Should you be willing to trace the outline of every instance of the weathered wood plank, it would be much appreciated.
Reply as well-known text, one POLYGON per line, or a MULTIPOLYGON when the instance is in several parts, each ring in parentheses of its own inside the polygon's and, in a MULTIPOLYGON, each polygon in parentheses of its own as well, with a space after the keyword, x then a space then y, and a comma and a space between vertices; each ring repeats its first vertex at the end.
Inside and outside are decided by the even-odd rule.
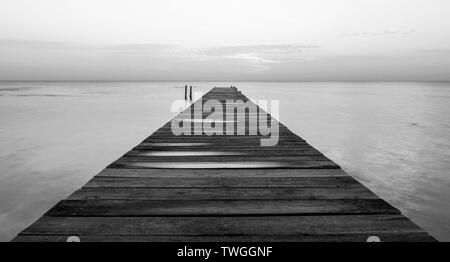
MULTIPOLYGON (((220 136, 210 135, 211 136, 203 135, 197 135, 193 134, 191 135, 187 135, 160 137, 149 137, 142 142, 168 142, 195 143, 193 142, 212 143, 222 144, 231 143, 237 143, 254 144, 259 146, 261 139, 267 139, 271 137, 267 136, 266 137, 260 136, 246 136, 245 139, 232 136, 228 136, 224 135, 220 136)), ((297 137, 287 136, 281 136, 277 141, 278 143, 289 142, 289 143, 294 142, 303 142, 305 141, 297 137)))
POLYGON ((165 235, 190 236, 219 235, 224 236, 235 235, 258 236, 278 235, 278 236, 346 234, 364 233, 368 235, 373 235, 396 232, 401 233, 423 233, 425 232, 403 216, 399 215, 340 215, 336 216, 259 216, 243 217, 239 216, 233 217, 115 217, 55 217, 43 216, 31 226, 24 230, 21 234, 44 235, 48 234, 77 235, 165 235))
POLYGON ((350 176, 341 169, 191 169, 187 170, 181 169, 130 169, 106 168, 96 175, 96 177, 160 177, 167 178, 172 177, 187 178, 198 177, 196 178, 209 177, 280 177, 278 178, 287 177, 323 177, 350 176))
POLYGON ((261 156, 247 155, 243 155, 235 156, 237 155, 202 156, 198 156, 195 155, 191 156, 129 156, 124 156, 117 160, 118 163, 141 162, 147 162, 145 163, 154 162, 237 162, 246 161, 250 162, 255 161, 280 162, 290 162, 313 161, 327 161, 331 162, 329 159, 322 155, 299 155, 295 156, 281 155, 283 156, 275 155, 261 156))
MULTIPOLYGON (((78 235, 82 242, 366 242, 371 232, 362 232, 360 233, 336 234, 322 235, 318 234, 312 235, 305 235, 283 236, 274 235, 258 236, 244 236, 240 235, 228 236, 165 236, 147 235, 143 236, 123 235, 78 235)), ((376 236, 383 242, 434 242, 436 241, 425 232, 378 232, 376 236)), ((12 241, 21 242, 66 242, 71 235, 65 235, 19 235, 12 241)))
POLYGON ((272 187, 299 187, 322 188, 334 188, 355 185, 360 185, 357 181, 350 177, 312 177, 307 179, 296 177, 247 177, 243 178, 237 177, 216 177, 194 178, 182 178, 140 177, 131 178, 123 177, 97 177, 97 176, 92 179, 84 186, 85 188, 100 187, 119 187, 123 188, 132 187, 134 188, 139 187, 211 187, 215 188, 234 187, 261 187, 265 188, 272 187))
POLYGON ((61 201, 46 213, 47 216, 89 216, 114 217, 125 216, 129 217, 146 216, 222 216, 245 215, 338 215, 361 214, 399 214, 401 213, 381 199, 325 200, 231 200, 225 201, 221 200, 97 200, 65 200, 61 201))
POLYGON ((376 195, 361 185, 350 186, 335 188, 239 188, 128 188, 125 190, 122 188, 83 188, 73 193, 68 199, 73 200, 100 199, 127 200, 131 199, 140 200, 282 200, 329 199, 379 199, 376 195))
POLYGON ((217 157, 230 156, 240 156, 244 158, 250 156, 256 157, 263 156, 265 157, 276 156, 278 157, 283 156, 289 157, 294 156, 323 156, 320 152, 314 149, 296 150, 282 150, 278 151, 260 150, 251 151, 249 150, 246 151, 242 150, 210 150, 186 150, 185 148, 181 150, 155 150, 151 149, 147 150, 139 148, 138 149, 134 149, 126 153, 123 157, 146 157, 150 156, 157 157, 157 156, 170 157, 176 156, 178 157, 185 156, 189 157, 200 156, 213 156, 217 157))
POLYGON ((145 162, 133 161, 135 162, 127 161, 117 161, 108 166, 108 168, 117 168, 138 169, 140 168, 145 169, 150 168, 154 169, 158 168, 169 169, 167 168, 178 169, 234 169, 256 169, 260 168, 269 169, 271 168, 276 169, 288 168, 305 169, 339 169, 340 167, 332 161, 289 161, 291 162, 283 161, 244 161, 228 162, 224 161, 220 162, 178 162, 145 162))
POLYGON ((206 152, 211 151, 230 152, 236 152, 248 154, 254 152, 257 154, 264 152, 275 152, 283 154, 297 153, 310 152, 317 152, 321 154, 318 150, 308 145, 300 146, 295 148, 285 147, 236 147, 232 146, 219 148, 214 148, 210 146, 168 146, 146 145, 142 145, 140 144, 132 149, 131 151, 140 152, 165 151, 193 151, 206 152))
MULTIPOLYGON (((153 147, 155 146, 164 147, 168 147, 172 145, 177 146, 183 146, 191 148, 202 147, 206 147, 206 148, 218 146, 225 148, 248 148, 248 147, 256 149, 261 148, 259 140, 251 141, 246 140, 240 141, 243 143, 232 143, 229 141, 224 140, 210 141, 206 140, 202 141, 189 141, 185 140, 181 141, 169 140, 164 141, 158 141, 144 142, 138 145, 140 147, 144 147, 149 146, 153 147)), ((278 144, 272 147, 266 147, 275 149, 283 148, 287 148, 294 149, 300 147, 312 147, 303 141, 289 142, 279 141, 278 144)))

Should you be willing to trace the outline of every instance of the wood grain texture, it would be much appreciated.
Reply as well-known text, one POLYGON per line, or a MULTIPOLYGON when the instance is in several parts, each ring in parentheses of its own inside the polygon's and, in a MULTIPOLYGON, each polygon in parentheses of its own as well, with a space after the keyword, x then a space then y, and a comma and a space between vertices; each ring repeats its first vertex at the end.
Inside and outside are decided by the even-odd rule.
POLYGON ((96 200, 67 200, 61 201, 54 207, 45 214, 49 216, 90 216, 113 217, 160 216, 222 216, 245 215, 316 215, 320 214, 327 215, 370 214, 399 214, 401 213, 381 199, 309 200, 200 200, 96 200))
MULTIPOLYGON (((146 235, 142 236, 128 235, 110 235, 106 236, 102 235, 78 235, 82 242, 363 242, 367 241, 370 232, 361 232, 359 233, 325 234, 305 235, 298 235, 288 236, 280 235, 252 236, 235 235, 231 236, 222 235, 210 236, 176 236, 146 235)), ((377 232, 377 236, 384 242, 435 242, 435 240, 427 234, 423 232, 377 232)), ((20 235, 12 241, 19 242, 65 242, 70 235, 20 235)))
POLYGON ((366 188, 361 185, 334 188, 247 188, 187 188, 127 188, 127 191, 122 188, 110 188, 106 187, 96 188, 83 188, 78 190, 68 197, 69 200, 103 199, 122 200, 276 200, 323 199, 378 199, 378 197, 366 188))
POLYGON ((61 217, 43 216, 30 227, 24 230, 21 234, 42 234, 97 235, 185 235, 193 236, 232 235, 261 236, 276 235, 290 236, 295 235, 314 235, 362 233, 369 235, 375 235, 382 233, 402 232, 409 233, 423 233, 423 231, 405 217, 400 215, 321 215, 319 216, 267 216, 193 217, 173 217, 167 216, 153 217, 61 217))
POLYGON ((303 177, 307 178, 312 177, 333 177, 350 176, 341 169, 191 169, 187 170, 181 169, 130 169, 106 168, 96 175, 96 177, 159 177, 168 178, 172 177, 185 178, 223 177, 280 177, 303 177))
POLYGON ((200 187, 217 188, 242 187, 249 188, 291 187, 318 188, 336 188, 359 184, 359 183, 349 176, 347 177, 312 177, 307 179, 299 177, 243 177, 216 177, 194 178, 172 178, 150 177, 137 177, 133 178, 123 177, 94 177, 83 187, 87 188, 110 187, 131 188, 144 187, 161 187, 165 188, 182 187, 191 187, 202 188, 200 187))

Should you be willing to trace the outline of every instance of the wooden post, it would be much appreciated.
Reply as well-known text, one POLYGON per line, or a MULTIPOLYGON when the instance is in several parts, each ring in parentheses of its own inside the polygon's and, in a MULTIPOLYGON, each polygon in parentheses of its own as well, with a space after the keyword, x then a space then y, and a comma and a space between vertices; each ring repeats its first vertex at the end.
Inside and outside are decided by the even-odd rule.
POLYGON ((185 85, 185 100, 187 100, 187 85, 185 85))
POLYGON ((190 96, 190 101, 192 101, 192 86, 190 86, 190 93, 189 98, 190 96))

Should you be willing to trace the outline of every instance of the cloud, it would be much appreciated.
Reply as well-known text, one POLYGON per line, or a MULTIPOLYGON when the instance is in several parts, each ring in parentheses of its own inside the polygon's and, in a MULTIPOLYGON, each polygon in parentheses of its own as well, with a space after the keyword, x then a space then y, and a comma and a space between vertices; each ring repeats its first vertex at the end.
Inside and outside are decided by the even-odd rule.
POLYGON ((224 56, 228 58, 241 59, 247 60, 251 62, 266 63, 279 63, 279 61, 271 60, 260 57, 255 53, 247 53, 243 54, 240 54, 224 56))
POLYGON ((157 60, 169 60, 174 63, 186 63, 190 62, 201 63, 212 63, 237 64, 242 65, 238 68, 246 67, 252 73, 258 73, 270 69, 270 64, 276 64, 288 62, 302 62, 315 59, 309 55, 305 55, 306 51, 317 49, 320 46, 312 45, 285 45, 281 44, 275 45, 246 45, 192 48, 175 45, 153 44, 130 44, 126 45, 119 45, 103 46, 101 50, 104 55, 111 57, 117 57, 128 58, 133 57, 137 61, 148 61, 148 59, 157 60))
POLYGON ((307 49, 318 48, 320 46, 312 45, 242 45, 238 46, 229 46, 215 47, 205 48, 200 51, 204 54, 216 56, 225 55, 232 55, 242 53, 247 53, 270 54, 297 54, 302 52, 307 49))
POLYGON ((145 44, 137 44, 115 45, 108 45, 99 47, 103 52, 115 55, 129 55, 134 56, 132 55, 143 56, 173 56, 174 54, 181 53, 188 51, 180 46, 174 45, 157 44, 151 43, 145 44))
POLYGON ((239 60, 247 64, 252 72, 257 73, 270 69, 270 64, 277 64, 289 62, 302 62, 314 59, 312 56, 303 54, 307 51, 319 48, 317 45, 287 45, 280 44, 276 45, 246 45, 232 46, 208 47, 196 50, 196 53, 204 59, 230 59, 239 60))
POLYGON ((74 43, 68 42, 46 41, 33 41, 29 40, 11 39, 0 39, 0 47, 13 47, 11 46, 18 48, 41 48, 45 49, 54 48, 73 48, 81 46, 74 43))
POLYGON ((255 73, 256 73, 267 70, 270 68, 267 64, 278 63, 281 61, 277 61, 263 58, 258 55, 259 54, 253 53, 241 53, 243 54, 229 55, 225 56, 225 58, 227 58, 243 60, 249 63, 251 70, 255 73))
POLYGON ((291 45, 287 44, 267 45, 247 45, 208 47, 191 47, 153 43, 110 45, 84 45, 73 43, 32 41, 0 39, 0 79, 56 79, 60 80, 69 79, 136 79, 149 78, 159 80, 178 78, 186 79, 190 77, 198 78, 209 73, 213 77, 225 75, 241 76, 247 74, 258 74, 293 63, 301 63, 307 61, 314 60, 320 46, 312 45, 291 45))
POLYGON ((427 53, 444 54, 450 54, 450 49, 448 48, 429 48, 427 49, 418 49, 415 51, 422 53, 427 53))
POLYGON ((344 33, 343 36, 346 37, 352 37, 371 36, 378 36, 402 34, 408 34, 413 33, 416 31, 414 30, 386 30, 382 31, 376 32, 363 31, 365 32, 348 33, 344 33))

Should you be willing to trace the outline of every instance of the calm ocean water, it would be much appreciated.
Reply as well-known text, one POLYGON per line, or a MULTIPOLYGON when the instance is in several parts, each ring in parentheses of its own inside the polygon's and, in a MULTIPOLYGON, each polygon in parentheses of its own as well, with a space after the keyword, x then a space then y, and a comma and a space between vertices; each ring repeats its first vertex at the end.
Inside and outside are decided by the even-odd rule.
MULTIPOLYGON (((385 199, 438 239, 450 241, 450 83, 378 83, 373 82, 355 83, 249 83, 201 83, 192 83, 194 91, 205 92, 214 86, 236 86, 252 99, 278 99, 280 104, 280 121, 342 167, 349 173, 381 197, 385 199)), ((0 242, 9 240, 39 217, 56 203, 87 182, 92 176, 140 142, 176 114, 170 111, 171 102, 184 96, 184 83, 126 82, 50 82, 2 82, 0 86, 0 242)))

